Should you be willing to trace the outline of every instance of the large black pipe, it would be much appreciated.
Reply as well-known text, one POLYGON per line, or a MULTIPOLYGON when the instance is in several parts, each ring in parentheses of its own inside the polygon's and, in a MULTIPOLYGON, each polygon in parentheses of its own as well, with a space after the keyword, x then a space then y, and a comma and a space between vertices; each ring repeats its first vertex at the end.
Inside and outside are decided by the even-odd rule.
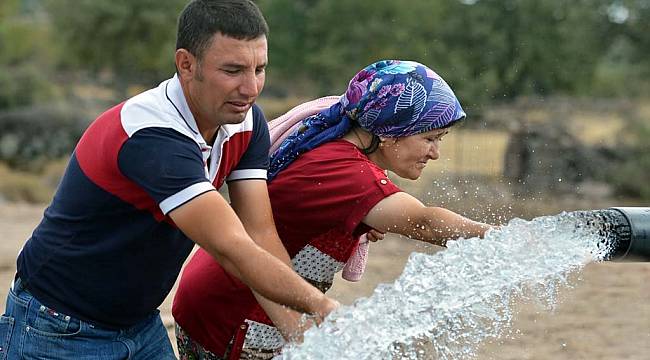
POLYGON ((611 260, 644 261, 650 261, 650 207, 613 207, 604 211, 613 212, 612 216, 618 218, 618 222, 629 228, 629 231, 625 231, 620 234, 617 234, 619 238, 618 245, 612 253, 611 260))
POLYGON ((575 212, 576 215, 585 220, 587 225, 596 228, 603 238, 602 247, 607 250, 607 255, 604 260, 623 261, 643 261, 650 262, 650 207, 613 207, 608 209, 575 212))
POLYGON ((621 261, 639 261, 650 262, 650 207, 614 207, 606 209, 583 211, 578 211, 571 213, 575 216, 582 219, 586 225, 597 230, 602 237, 599 247, 605 251, 604 260, 621 261))

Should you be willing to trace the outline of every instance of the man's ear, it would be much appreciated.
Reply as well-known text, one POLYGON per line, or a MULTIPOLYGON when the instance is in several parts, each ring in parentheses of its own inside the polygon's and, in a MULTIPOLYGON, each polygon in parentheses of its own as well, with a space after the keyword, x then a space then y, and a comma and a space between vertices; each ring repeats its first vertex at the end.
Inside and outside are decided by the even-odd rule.
POLYGON ((181 79, 190 79, 195 76, 196 68, 196 60, 195 56, 185 49, 181 48, 176 50, 175 57, 175 62, 176 68, 181 79))

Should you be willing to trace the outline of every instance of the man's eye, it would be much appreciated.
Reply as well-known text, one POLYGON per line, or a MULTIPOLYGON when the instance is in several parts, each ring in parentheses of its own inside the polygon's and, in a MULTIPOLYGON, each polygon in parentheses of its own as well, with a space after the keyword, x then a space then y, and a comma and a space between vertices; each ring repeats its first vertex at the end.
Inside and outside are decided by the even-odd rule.
POLYGON ((265 68, 260 68, 256 69, 256 74, 261 74, 265 72, 265 68))
POLYGON ((228 74, 229 74, 233 75, 238 73, 240 71, 236 69, 223 69, 223 71, 227 73, 228 74))

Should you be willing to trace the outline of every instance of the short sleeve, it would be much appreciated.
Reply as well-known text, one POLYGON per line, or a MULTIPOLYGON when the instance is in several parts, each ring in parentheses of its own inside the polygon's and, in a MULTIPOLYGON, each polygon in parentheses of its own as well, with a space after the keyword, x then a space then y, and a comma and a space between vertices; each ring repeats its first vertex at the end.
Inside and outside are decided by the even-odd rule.
MULTIPOLYGON (((346 227, 351 231, 357 227, 375 205, 385 198, 395 193, 403 191, 389 179, 385 172, 369 163, 366 163, 359 166, 358 168, 365 168, 365 172, 369 174, 366 176, 355 176, 355 171, 350 172, 349 176, 357 179, 357 183, 361 185, 357 189, 357 196, 354 201, 355 205, 349 209, 349 215, 346 220, 346 227)), ((357 168, 352 166, 350 168, 357 168)))
POLYGON ((159 205, 162 212, 166 214, 201 194, 215 189, 206 176, 205 168, 199 148, 194 141, 172 129, 166 128, 147 128, 138 131, 123 144, 118 156, 118 165, 122 174, 133 181, 152 197, 159 205))
POLYGON ((253 126, 251 139, 246 150, 242 156, 237 166, 228 177, 227 181, 250 179, 267 179, 267 171, 269 164, 269 158, 268 154, 270 146, 270 139, 268 127, 266 120, 261 110, 258 106, 254 105, 253 110, 253 126))
POLYGON ((284 233, 298 234, 307 238, 328 233, 334 229, 342 233, 353 233, 368 213, 379 201, 401 190, 387 177, 383 170, 358 151, 354 145, 344 140, 335 140, 303 154, 269 183, 269 193, 278 230, 284 233))

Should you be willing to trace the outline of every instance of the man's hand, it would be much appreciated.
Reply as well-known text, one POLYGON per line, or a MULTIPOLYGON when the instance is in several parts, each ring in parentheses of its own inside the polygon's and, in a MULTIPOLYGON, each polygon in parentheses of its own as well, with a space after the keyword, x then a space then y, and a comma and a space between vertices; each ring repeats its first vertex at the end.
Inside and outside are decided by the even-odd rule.
POLYGON ((285 305, 303 312, 327 314, 334 307, 333 302, 317 289, 309 284, 284 263, 254 243, 234 211, 217 191, 211 191, 200 195, 169 213, 170 218, 174 221, 178 228, 215 258, 227 271, 238 277, 253 290, 272 301, 285 305))
MULTIPOLYGON (((246 231, 257 244, 291 267, 291 260, 277 233, 273 218, 266 182, 262 180, 241 180, 229 183, 228 188, 232 207, 243 224, 246 231)), ((268 300, 259 294, 255 293, 257 300, 276 326, 287 340, 296 341, 302 338, 302 333, 311 326, 304 322, 302 314, 294 312, 268 300)), ((323 296, 321 303, 317 304, 315 310, 308 313, 319 323, 332 311, 339 306, 338 302, 323 296)))
POLYGON ((322 310, 311 314, 315 317, 317 324, 318 325, 319 325, 323 322, 327 315, 328 315, 333 311, 340 307, 340 303, 337 301, 327 297, 324 301, 321 307, 322 310))

